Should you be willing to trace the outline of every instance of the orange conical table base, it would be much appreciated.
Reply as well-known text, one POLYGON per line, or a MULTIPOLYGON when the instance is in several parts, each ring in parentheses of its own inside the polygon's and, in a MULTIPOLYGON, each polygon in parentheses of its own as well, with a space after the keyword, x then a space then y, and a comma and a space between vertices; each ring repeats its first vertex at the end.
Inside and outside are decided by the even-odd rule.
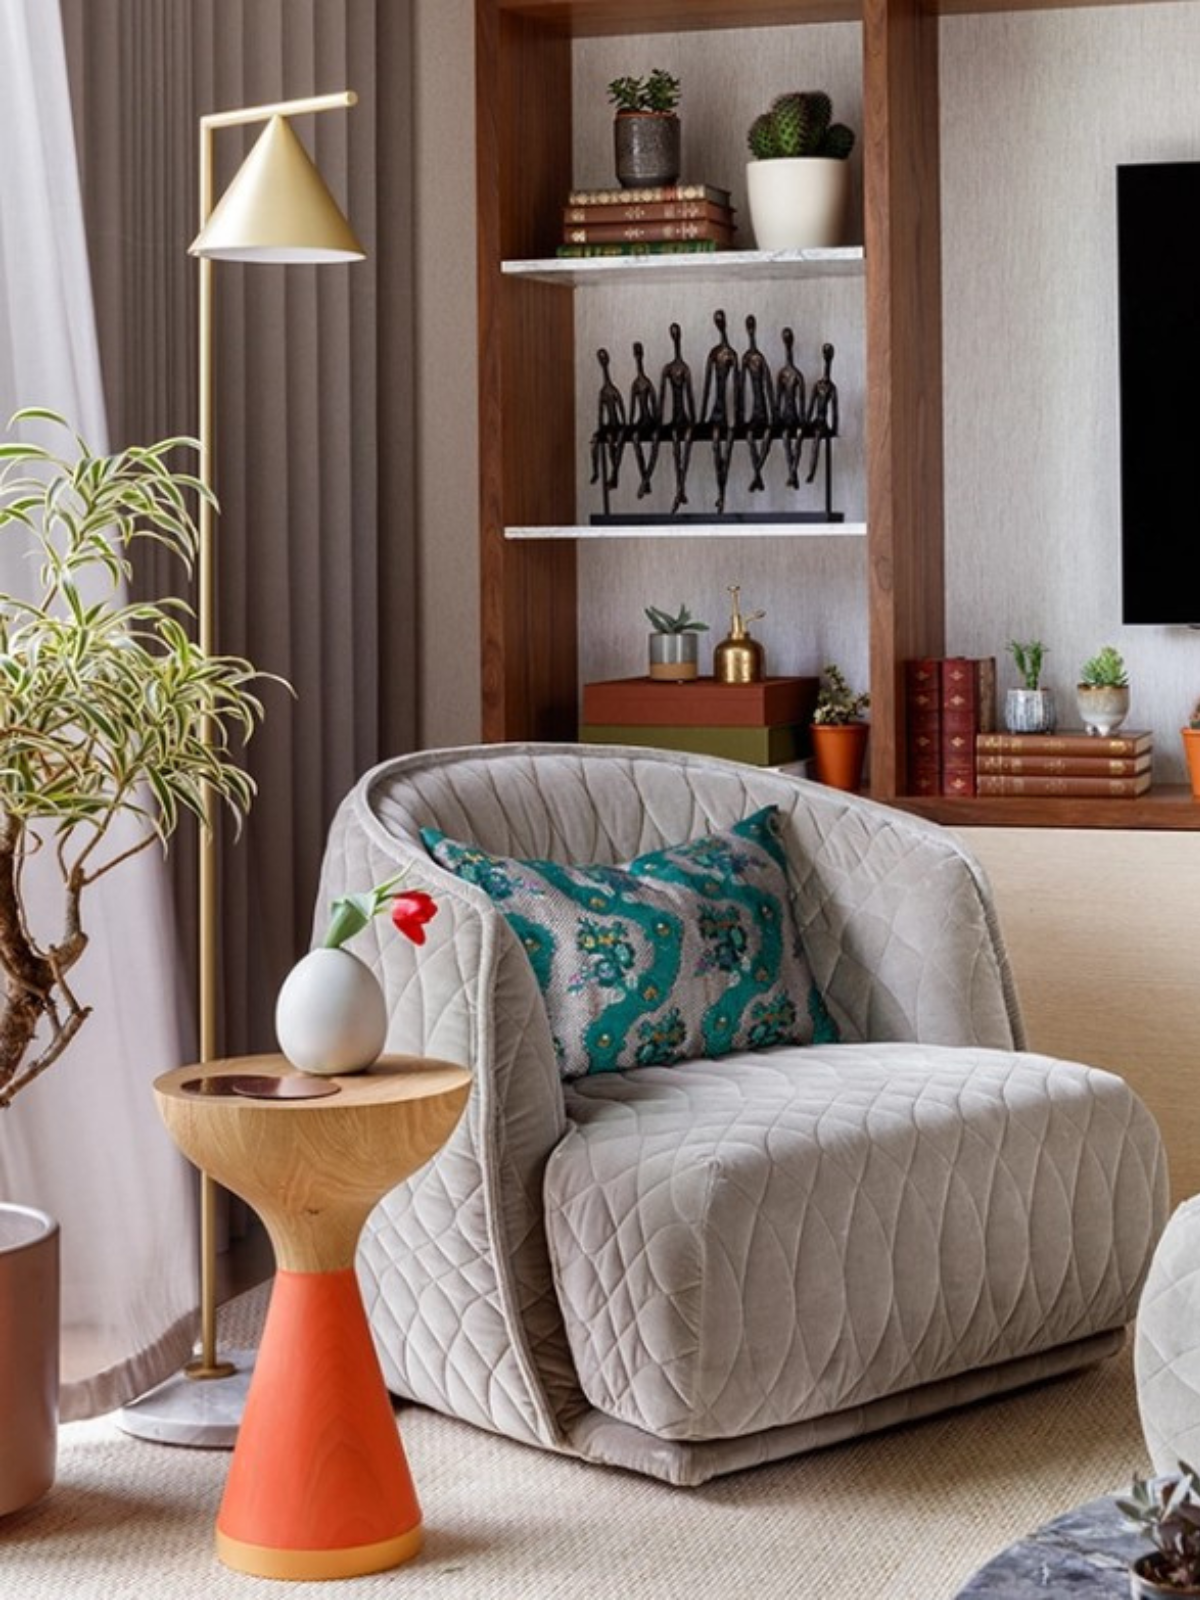
POLYGON ((217 1522, 217 1553, 226 1564, 240 1571, 273 1578, 332 1579, 379 1571, 417 1554, 421 1543, 421 1512, 366 1320, 353 1269, 335 1272, 279 1272, 274 1283, 267 1320, 217 1522))
POLYGON ((270 1233, 278 1264, 272 1297, 217 1524, 217 1552, 227 1566, 271 1578, 334 1579, 389 1569, 419 1552, 422 1516, 358 1290, 354 1264, 357 1241, 369 1211, 387 1191, 419 1168, 449 1137, 468 1099, 471 1075, 453 1064, 407 1057, 385 1057, 367 1072, 324 1080, 328 1093, 295 1097, 295 1071, 279 1056, 259 1056, 178 1069, 155 1080, 156 1103, 176 1143, 197 1165, 256 1209, 270 1233))

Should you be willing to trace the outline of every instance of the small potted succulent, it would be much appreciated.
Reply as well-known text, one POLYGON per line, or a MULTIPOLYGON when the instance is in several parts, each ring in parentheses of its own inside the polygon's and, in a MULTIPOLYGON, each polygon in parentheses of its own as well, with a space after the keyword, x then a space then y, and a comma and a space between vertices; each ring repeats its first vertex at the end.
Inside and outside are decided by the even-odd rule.
POLYGON ((833 121, 831 97, 824 91, 792 91, 780 95, 753 122, 746 137, 753 159, 747 166, 748 201, 757 248, 765 250, 835 247, 843 242, 849 185, 849 158, 856 136, 847 125, 833 121))
POLYGON ((1200 1596, 1200 1477, 1185 1463, 1179 1462, 1179 1472, 1143 1479, 1135 1477, 1129 1497, 1116 1500, 1118 1509, 1147 1536, 1154 1548, 1130 1564, 1130 1589, 1133 1600, 1171 1600, 1200 1596))
POLYGON ((1053 692, 1041 684, 1041 674, 1045 656, 1050 652, 1040 640, 1025 642, 1012 640, 1007 647, 1021 679, 1021 687, 1007 689, 1005 704, 1005 723, 1008 730, 1015 733, 1050 733, 1054 731, 1057 719, 1053 692))
POLYGON ((1129 713, 1130 693, 1127 670, 1121 655, 1114 646, 1105 645, 1082 665, 1076 689, 1078 710, 1085 729, 1094 735, 1107 735, 1115 731, 1125 720, 1129 713))
POLYGON ((869 725, 861 717, 870 704, 869 693, 852 691, 840 667, 830 662, 823 669, 810 731, 818 781, 852 793, 860 789, 869 725))
POLYGON ((626 188, 651 187, 676 183, 681 169, 681 145, 680 124, 676 111, 680 96, 680 80, 662 68, 656 67, 645 77, 622 76, 608 83, 608 96, 616 108, 614 123, 614 150, 617 180, 626 188))
POLYGON ((649 636, 649 676, 653 679, 683 681, 695 679, 698 675, 698 634, 708 629, 707 623, 692 617, 687 606, 682 603, 676 616, 654 606, 644 607, 645 614, 653 629, 649 636))
POLYGON ((1200 700, 1197 700, 1191 711, 1188 722, 1181 730, 1193 798, 1200 801, 1200 700))

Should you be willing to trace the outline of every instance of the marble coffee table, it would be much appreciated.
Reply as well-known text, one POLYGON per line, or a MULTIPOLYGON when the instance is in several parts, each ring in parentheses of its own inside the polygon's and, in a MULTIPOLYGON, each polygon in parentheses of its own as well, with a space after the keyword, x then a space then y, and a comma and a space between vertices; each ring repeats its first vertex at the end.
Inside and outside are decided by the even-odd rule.
POLYGON ((955 1600, 1042 1600, 1069 1595, 1075 1600, 1129 1600, 1128 1564, 1149 1547, 1137 1531, 1119 1514, 1113 1497, 1100 1497, 1063 1514, 1003 1550, 972 1576, 958 1592, 955 1600))

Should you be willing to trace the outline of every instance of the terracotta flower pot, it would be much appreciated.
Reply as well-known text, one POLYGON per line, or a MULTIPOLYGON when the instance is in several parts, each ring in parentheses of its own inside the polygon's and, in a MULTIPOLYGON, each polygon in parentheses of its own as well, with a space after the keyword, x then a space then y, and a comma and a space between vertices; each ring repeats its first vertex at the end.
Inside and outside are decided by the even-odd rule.
POLYGON ((59 1225, 41 1210, 0 1202, 0 1516, 30 1505, 47 1492, 55 1479, 57 1441, 59 1377, 59 1225))
POLYGON ((1187 762, 1192 794, 1193 798, 1200 799, 1200 729, 1187 727, 1180 730, 1187 762))
POLYGON ((870 725, 862 721, 843 724, 813 724, 810 728, 817 780, 829 786, 848 792, 857 792, 861 787, 865 754, 870 725))

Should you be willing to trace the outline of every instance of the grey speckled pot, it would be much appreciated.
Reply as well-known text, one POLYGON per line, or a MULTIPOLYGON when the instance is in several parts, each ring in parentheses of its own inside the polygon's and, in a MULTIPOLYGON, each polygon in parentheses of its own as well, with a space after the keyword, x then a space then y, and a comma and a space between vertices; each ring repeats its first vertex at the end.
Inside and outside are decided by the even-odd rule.
POLYGON ((1044 688, 1033 690, 1021 688, 1007 690, 1005 705, 1005 725, 1008 731, 1015 733, 1052 733, 1056 726, 1056 711, 1053 692, 1044 688))
POLYGON ((634 188, 673 184, 678 178, 681 168, 681 139, 679 118, 672 113, 648 112, 621 112, 614 119, 614 147, 616 174, 621 186, 634 188))

